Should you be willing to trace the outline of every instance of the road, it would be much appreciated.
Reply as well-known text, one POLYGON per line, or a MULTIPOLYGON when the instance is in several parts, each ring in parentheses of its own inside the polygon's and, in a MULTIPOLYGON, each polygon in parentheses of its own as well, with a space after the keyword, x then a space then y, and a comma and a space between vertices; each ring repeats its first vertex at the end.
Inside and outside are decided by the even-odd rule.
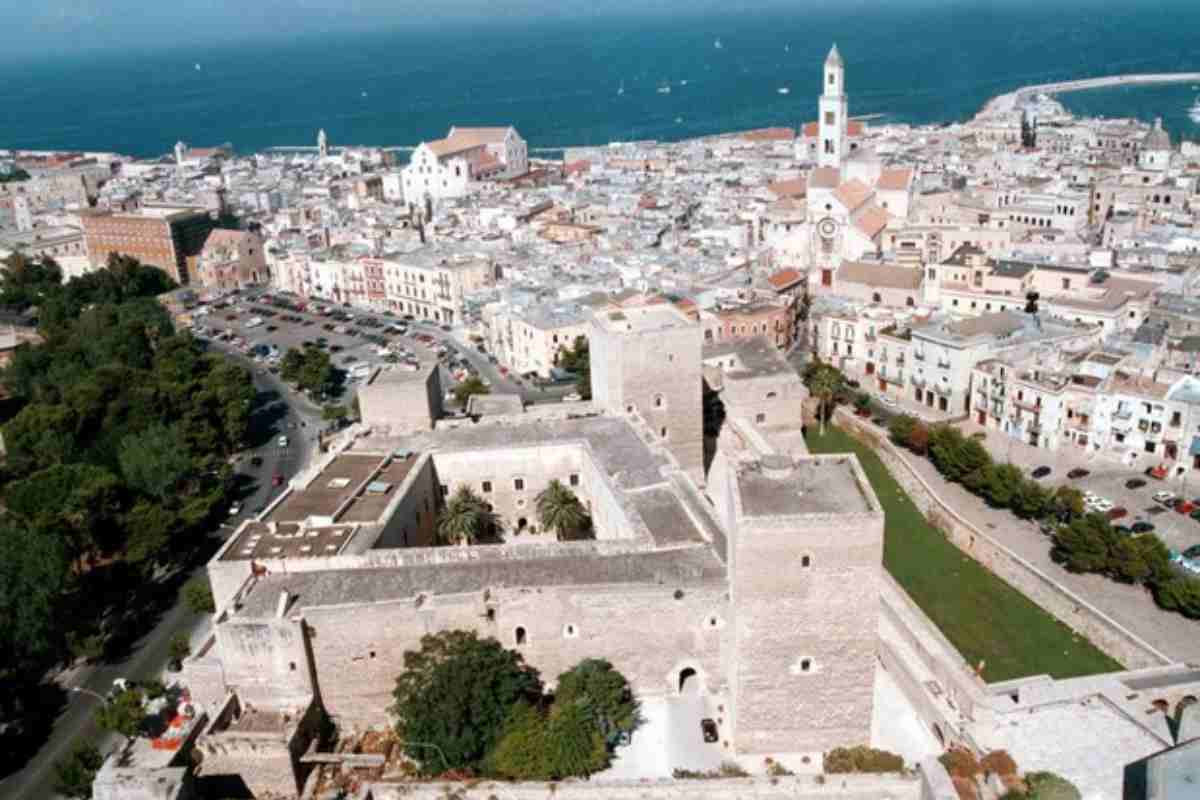
MULTIPOLYGON (((235 353, 231 356, 252 367, 253 380, 260 399, 251 422, 250 444, 237 469, 249 479, 242 489, 242 513, 213 534, 226 539, 239 519, 264 504, 281 489, 271 486, 271 476, 278 472, 288 478, 304 467, 315 451, 315 442, 320 423, 319 409, 288 391, 278 379, 235 353), (282 431, 291 439, 287 448, 279 448, 277 438, 282 431), (250 459, 256 456, 263 459, 262 467, 250 469, 250 459)), ((94 743, 104 752, 117 745, 120 738, 99 729, 92 718, 101 701, 88 693, 70 693, 47 741, 24 767, 0 780, 0 796, 8 800, 43 800, 56 796, 54 764, 68 753, 77 739, 94 743)), ((208 615, 196 615, 177 599, 152 629, 131 646, 129 655, 119 661, 73 668, 58 677, 63 687, 81 687, 104 696, 109 691, 114 680, 121 677, 133 680, 171 679, 165 672, 170 640, 177 632, 188 631, 195 640, 209 625, 208 615)), ((203 573, 204 566, 198 566, 189 576, 203 573)))

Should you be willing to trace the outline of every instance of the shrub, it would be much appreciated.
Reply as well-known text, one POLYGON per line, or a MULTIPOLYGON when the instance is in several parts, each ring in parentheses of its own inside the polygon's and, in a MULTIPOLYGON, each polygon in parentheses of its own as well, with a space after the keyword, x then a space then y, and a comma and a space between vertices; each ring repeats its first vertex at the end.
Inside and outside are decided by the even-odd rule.
POLYGON ((894 444, 905 447, 909 446, 909 438, 914 430, 918 427, 919 423, 917 419, 910 415, 901 414, 894 417, 889 421, 888 428, 889 434, 894 444))
POLYGON ((80 742, 76 745, 68 756, 55 764, 56 784, 55 791, 69 798, 90 798, 92 794, 92 784, 96 773, 103 764, 104 758, 94 745, 80 742))
POLYGON ((974 754, 968 750, 960 748, 952 748, 939 756, 939 760, 951 776, 971 780, 978 776, 981 770, 980 765, 974 754))
POLYGON ((179 632, 172 636, 168 644, 168 655, 171 661, 176 663, 181 662, 190 654, 190 642, 187 633, 183 632, 179 632))
POLYGON ((767 765, 767 774, 772 777, 778 777, 791 776, 795 774, 781 763, 777 761, 769 759, 767 765))
POLYGON ((856 746, 848 748, 835 748, 827 752, 824 757, 824 772, 829 774, 852 773, 887 773, 903 771, 904 763, 903 758, 893 753, 864 746, 856 746))
POLYGON ((191 579, 183 586, 183 599, 186 606, 194 613, 198 614, 215 612, 215 605, 207 574, 202 574, 191 579))
POLYGON ((1015 775, 1018 770, 1016 762, 1006 750, 995 750, 986 754, 979 762, 980 766, 985 772, 1003 776, 1015 775))
POLYGON ((1187 617, 1200 620, 1200 581, 1189 577, 1180 575, 1158 583, 1153 587, 1154 597, 1157 603, 1164 609, 1177 611, 1187 617))
POLYGON ((1051 772, 1040 771, 1025 774, 1028 800, 1081 800, 1081 793, 1071 782, 1061 776, 1051 772))

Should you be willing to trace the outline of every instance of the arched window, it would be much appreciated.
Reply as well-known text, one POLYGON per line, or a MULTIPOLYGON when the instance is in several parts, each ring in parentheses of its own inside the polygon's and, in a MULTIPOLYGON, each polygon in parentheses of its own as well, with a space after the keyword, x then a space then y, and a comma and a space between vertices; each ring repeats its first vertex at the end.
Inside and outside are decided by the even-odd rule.
POLYGON ((514 631, 514 637, 516 645, 524 645, 527 639, 526 630, 523 626, 517 626, 514 631))
POLYGON ((911 307, 915 306, 915 302, 913 297, 910 296, 906 298, 906 306, 911 307))
POLYGON ((881 302, 881 294, 877 292, 872 295, 872 300, 875 304, 881 302))
POLYGON ((665 399, 662 394, 657 394, 654 398, 654 406, 657 408, 663 408, 665 405, 665 399))

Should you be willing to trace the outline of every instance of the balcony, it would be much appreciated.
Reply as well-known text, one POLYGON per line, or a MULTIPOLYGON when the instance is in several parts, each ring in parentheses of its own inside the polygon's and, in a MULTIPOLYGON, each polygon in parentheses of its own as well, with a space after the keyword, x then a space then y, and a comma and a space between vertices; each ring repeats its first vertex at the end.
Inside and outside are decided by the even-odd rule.
POLYGON ((939 359, 937 362, 937 366, 939 369, 943 369, 947 370, 950 369, 951 364, 949 360, 945 360, 939 359))
POLYGON ((880 376, 884 381, 900 386, 904 386, 904 374, 903 370, 889 370, 885 371, 881 371, 880 376))
POLYGON ((913 386, 918 387, 924 387, 926 384, 926 380, 924 376, 920 375, 913 375, 911 379, 913 386))
POLYGON ((953 392, 952 388, 948 385, 939 383, 932 386, 933 391, 940 396, 948 398, 952 396, 953 392))
POLYGON ((895 362, 897 366, 902 366, 905 364, 906 360, 905 356, 902 354, 897 356, 895 362))
POLYGON ((1002 383, 993 383, 991 389, 991 397, 994 399, 1003 399, 1006 395, 1006 386, 1002 383))
POLYGON ((913 357, 915 360, 923 362, 925 359, 925 354, 920 351, 913 351, 913 357))
POLYGON ((1131 420, 1133 412, 1131 408, 1118 408, 1113 414, 1113 419, 1124 420, 1131 420))

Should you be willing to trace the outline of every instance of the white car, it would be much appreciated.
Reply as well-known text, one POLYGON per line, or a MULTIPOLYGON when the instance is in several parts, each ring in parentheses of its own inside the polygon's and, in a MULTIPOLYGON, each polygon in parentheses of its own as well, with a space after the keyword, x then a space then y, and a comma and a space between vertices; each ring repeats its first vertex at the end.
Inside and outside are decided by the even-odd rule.
POLYGON ((236 516, 241 513, 242 507, 239 502, 235 502, 230 506, 229 513, 230 516, 236 516))
POLYGON ((1160 504, 1165 504, 1176 497, 1172 492, 1161 490, 1153 494, 1153 499, 1160 504))
POLYGON ((286 435, 282 435, 278 437, 278 445, 280 448, 284 448, 288 447, 289 443, 289 439, 286 435))
POLYGON ((1100 499, 1098 495, 1091 491, 1087 491, 1083 493, 1084 502, 1088 504, 1094 503, 1100 499))
POLYGON ((893 407, 897 405, 897 403, 895 399, 887 395, 879 395, 879 401, 884 405, 889 407, 893 407))
POLYGON ((1094 505, 1097 511, 1102 513, 1106 513, 1114 508, 1114 503, 1106 499, 1099 499, 1094 505))

